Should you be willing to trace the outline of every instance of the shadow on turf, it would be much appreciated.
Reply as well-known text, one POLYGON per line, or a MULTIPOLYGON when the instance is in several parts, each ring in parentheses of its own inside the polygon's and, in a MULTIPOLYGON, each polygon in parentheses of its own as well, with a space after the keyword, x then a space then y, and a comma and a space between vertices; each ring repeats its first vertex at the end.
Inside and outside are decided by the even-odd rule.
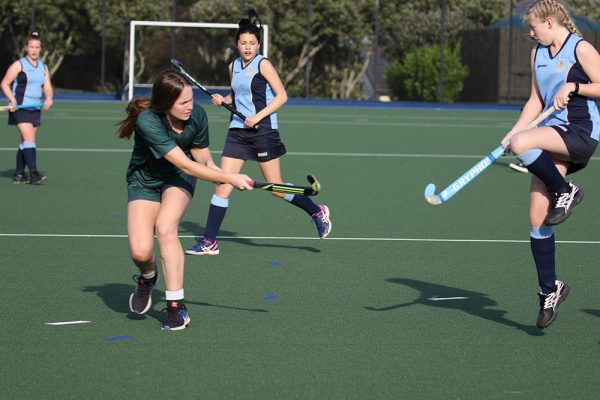
MULTIPOLYGON (((128 319, 137 320, 143 319, 147 317, 151 317, 159 320, 163 319, 161 311, 158 308, 162 309, 161 305, 157 305, 158 300, 155 300, 152 307, 147 314, 141 315, 131 313, 129 309, 128 300, 134 288, 134 284, 130 285, 114 283, 98 286, 87 286, 82 289, 83 292, 95 293, 100 297, 107 307, 116 312, 126 314, 128 319)), ((253 309, 222 305, 193 301, 185 298, 185 304, 188 305, 192 304, 201 306, 212 307, 241 311, 268 313, 269 311, 262 309, 253 309)), ((163 302, 165 297, 164 292, 156 289, 155 288, 153 298, 158 299, 163 302)))
POLYGON ((404 285, 419 291, 421 293, 418 299, 407 303, 402 303, 381 308, 366 307, 367 310, 374 311, 388 311, 419 304, 435 307, 459 310, 471 315, 518 329, 532 336, 543 336, 544 334, 541 330, 534 326, 524 325, 512 320, 505 318, 506 311, 488 308, 497 306, 497 302, 489 298, 487 294, 417 280, 401 278, 389 278, 388 282, 404 285), (468 299, 440 300, 431 300, 434 298, 453 298, 456 297, 465 297, 468 299))
POLYGON ((15 170, 13 169, 10 170, 0 171, 0 177, 3 178, 8 178, 12 179, 13 175, 15 174, 15 170))
MULTIPOLYGON (((230 231, 220 231, 219 234, 221 236, 233 236, 234 238, 224 239, 226 240, 238 243, 249 246, 256 247, 278 248, 282 248, 293 249, 315 253, 319 253, 321 251, 316 248, 308 246, 297 246, 280 244, 264 243, 260 244, 256 243, 250 239, 240 238, 235 238, 236 234, 230 231)), ((187 221, 182 221, 180 224, 181 227, 197 237, 202 236, 204 229, 199 224, 187 221)))
POLYGON ((600 310, 594 309, 582 309, 582 311, 593 316, 598 317, 600 318, 600 310))

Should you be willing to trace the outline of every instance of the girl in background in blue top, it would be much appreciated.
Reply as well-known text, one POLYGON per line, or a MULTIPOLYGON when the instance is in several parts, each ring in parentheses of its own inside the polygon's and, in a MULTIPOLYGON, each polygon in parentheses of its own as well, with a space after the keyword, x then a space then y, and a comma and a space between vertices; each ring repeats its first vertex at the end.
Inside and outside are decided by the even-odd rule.
MULTIPOLYGON (((229 66, 231 81, 231 92, 228 96, 214 95, 212 101, 215 106, 220 106, 223 102, 234 105, 237 110, 247 117, 245 121, 233 114, 221 160, 221 169, 231 173, 239 173, 247 160, 256 160, 266 181, 274 183, 284 183, 281 174, 279 158, 287 152, 279 136, 276 111, 287 101, 287 95, 279 76, 270 61, 258 53, 261 39, 262 28, 259 17, 254 10, 250 10, 247 17, 240 20, 235 38, 240 57, 234 60, 229 66)), ((216 238, 226 213, 233 187, 226 184, 222 184, 217 187, 210 204, 204 237, 198 239, 198 244, 186 250, 186 254, 199 255, 219 255, 219 246, 216 238)), ((311 216, 317 228, 319 237, 324 238, 328 236, 331 229, 330 212, 327 206, 315 203, 307 196, 271 192, 275 196, 280 197, 303 210, 311 216)))
POLYGON ((14 62, 8 69, 0 85, 5 95, 10 102, 9 125, 16 125, 21 136, 16 158, 16 169, 13 179, 13 183, 18 184, 23 183, 40 184, 47 177, 37 169, 36 144, 36 132, 41 123, 41 112, 39 108, 22 108, 17 110, 16 105, 41 104, 42 92, 44 96, 43 109, 47 111, 52 105, 53 91, 47 66, 40 60, 41 46, 40 36, 38 32, 32 32, 25 42, 26 56, 14 62), (26 165, 29 169, 30 175, 25 174, 26 165))
POLYGON ((540 44, 531 52, 532 84, 531 95, 514 127, 502 140, 502 145, 509 149, 533 175, 530 190, 530 241, 541 290, 539 294, 540 307, 536 325, 541 328, 549 326, 556 318, 559 306, 569 294, 569 285, 556 279, 555 256, 555 238, 552 226, 561 223, 571 214, 572 208, 582 200, 583 192, 578 186, 566 181, 564 177, 585 167, 597 147, 600 131, 600 117, 594 99, 600 96, 600 56, 594 47, 582 38, 564 6, 557 0, 541 0, 531 5, 524 16, 530 28, 530 36, 540 44), (557 110, 537 128, 522 131, 538 114, 551 107, 557 110))

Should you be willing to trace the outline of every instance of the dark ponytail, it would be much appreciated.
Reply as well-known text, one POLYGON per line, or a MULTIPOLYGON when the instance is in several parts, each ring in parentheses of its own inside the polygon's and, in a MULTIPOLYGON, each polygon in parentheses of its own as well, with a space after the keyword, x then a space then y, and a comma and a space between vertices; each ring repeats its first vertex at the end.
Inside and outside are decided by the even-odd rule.
POLYGON ((31 40, 36 40, 41 42, 41 40, 39 32, 35 31, 32 31, 27 37, 25 41, 25 46, 27 46, 31 40))
POLYGON ((241 34, 246 33, 255 35, 259 43, 261 42, 263 29, 262 24, 260 18, 257 13, 254 9, 249 9, 247 18, 242 18, 238 23, 239 28, 236 32, 235 38, 235 42, 237 43, 241 34))

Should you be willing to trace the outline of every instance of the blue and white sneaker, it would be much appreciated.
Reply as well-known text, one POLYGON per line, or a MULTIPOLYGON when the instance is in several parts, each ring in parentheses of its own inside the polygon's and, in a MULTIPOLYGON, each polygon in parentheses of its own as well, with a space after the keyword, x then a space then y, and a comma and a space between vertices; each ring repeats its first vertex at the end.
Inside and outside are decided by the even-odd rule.
POLYGON ((329 234, 332 227, 332 223, 330 219, 330 212, 328 207, 324 205, 319 204, 320 211, 312 215, 313 220, 317 228, 319 236, 322 239, 326 238, 329 234))
POLYGON ((158 275, 157 268, 155 265, 155 278, 147 279, 140 275, 134 275, 132 279, 138 283, 134 291, 130 296, 129 301, 129 307, 131 312, 138 314, 144 314, 149 310, 152 304, 152 300, 151 293, 158 280, 158 275))
POLYGON ((187 310, 184 304, 176 301, 172 301, 168 304, 167 308, 162 311, 166 313, 166 319, 161 328, 163 331, 168 331, 184 330, 191 321, 187 310))
POLYGON ((217 240, 211 241, 203 237, 197 244, 185 250, 185 253, 191 255, 219 255, 219 245, 217 240))

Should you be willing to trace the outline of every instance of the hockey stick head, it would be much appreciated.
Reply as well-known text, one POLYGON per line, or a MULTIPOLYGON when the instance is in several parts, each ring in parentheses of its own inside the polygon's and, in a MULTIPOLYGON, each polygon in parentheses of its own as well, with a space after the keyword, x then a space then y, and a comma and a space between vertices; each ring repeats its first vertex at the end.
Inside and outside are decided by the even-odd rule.
POLYGON ((442 203, 442 201, 438 195, 435 195, 435 190, 436 188, 434 184, 431 183, 426 186, 424 194, 425 198, 430 204, 434 205, 438 205, 442 203))
POLYGON ((314 175, 308 175, 307 178, 308 181, 312 190, 312 193, 307 195, 315 196, 316 195, 320 192, 321 188, 321 186, 319 182, 314 175))
POLYGON ((180 60, 175 59, 171 59, 171 64, 176 70, 180 72, 183 71, 183 65, 180 60))

